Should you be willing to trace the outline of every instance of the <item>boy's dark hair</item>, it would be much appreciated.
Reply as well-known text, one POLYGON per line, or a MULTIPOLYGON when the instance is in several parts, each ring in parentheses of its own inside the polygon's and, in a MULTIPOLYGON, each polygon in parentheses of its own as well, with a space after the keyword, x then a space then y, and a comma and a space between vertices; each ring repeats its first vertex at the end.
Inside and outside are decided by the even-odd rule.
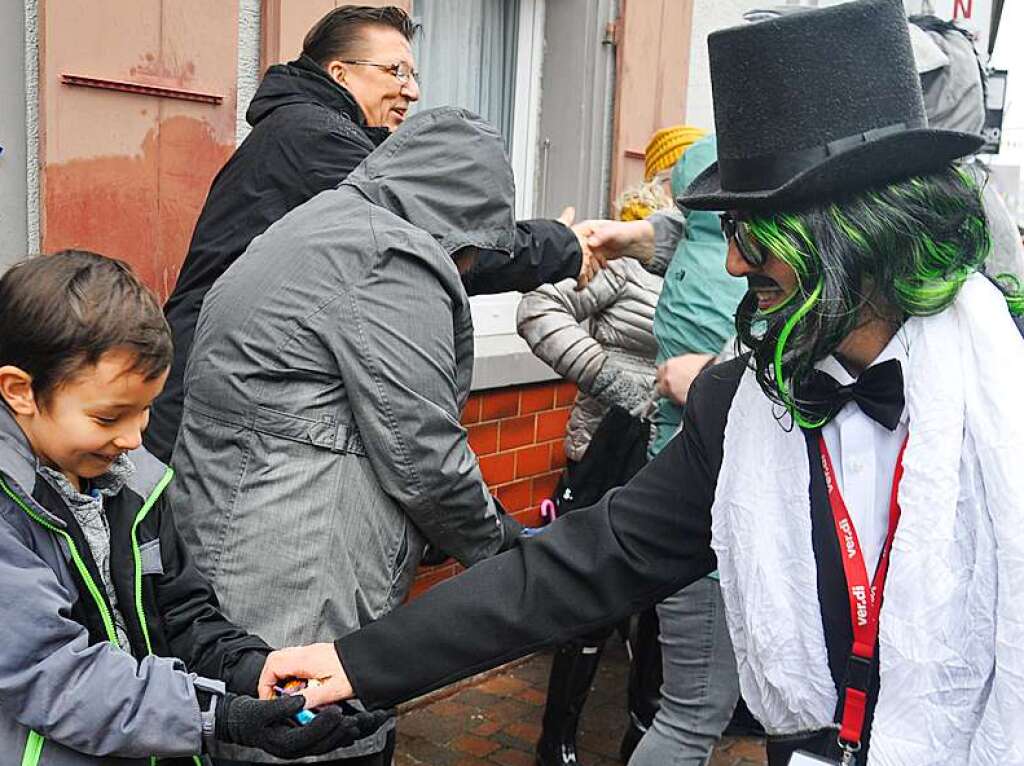
POLYGON ((412 41, 420 25, 415 24, 405 11, 395 6, 374 7, 370 6, 343 6, 334 9, 321 18, 308 32, 303 43, 303 53, 322 66, 335 59, 350 59, 358 54, 364 28, 370 25, 390 27, 400 32, 407 40, 412 41))
POLYGON ((11 267, 0 279, 0 365, 14 365, 31 375, 33 394, 42 405, 52 393, 84 367, 96 364, 104 353, 116 349, 127 349, 134 357, 132 370, 151 380, 168 368, 172 359, 171 334, 156 297, 138 279, 126 263, 87 251, 65 250, 53 255, 32 257, 11 267))

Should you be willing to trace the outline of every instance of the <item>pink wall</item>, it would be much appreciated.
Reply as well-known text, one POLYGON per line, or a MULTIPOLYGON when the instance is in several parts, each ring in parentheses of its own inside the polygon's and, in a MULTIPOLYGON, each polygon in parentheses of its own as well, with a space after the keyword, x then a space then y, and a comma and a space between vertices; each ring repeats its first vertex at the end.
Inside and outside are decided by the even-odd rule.
POLYGON ((68 247, 90 248, 128 261, 164 298, 173 286, 211 180, 234 149, 237 57, 237 1, 229 0, 44 0, 41 4, 41 84, 42 246, 45 253, 68 247), (65 84, 62 75, 82 76, 116 83, 217 96, 215 104, 65 84))
MULTIPOLYGON (((40 37, 42 244, 44 252, 67 247, 91 248, 129 261, 163 298, 171 291, 211 181, 235 147, 238 0, 40 0, 40 37), (68 75, 165 89, 163 95, 97 89, 63 82, 68 75), (208 102, 180 100, 166 90, 205 94, 208 102)), ((685 106, 692 0, 623 0, 619 37, 612 195, 642 177, 642 151, 654 130, 681 121, 685 106)), ((296 57, 307 29, 327 10, 343 3, 339 0, 263 0, 263 65, 296 57)), ((413 0, 391 0, 409 9, 413 0)), ((382 5, 388 0, 362 0, 382 5)))

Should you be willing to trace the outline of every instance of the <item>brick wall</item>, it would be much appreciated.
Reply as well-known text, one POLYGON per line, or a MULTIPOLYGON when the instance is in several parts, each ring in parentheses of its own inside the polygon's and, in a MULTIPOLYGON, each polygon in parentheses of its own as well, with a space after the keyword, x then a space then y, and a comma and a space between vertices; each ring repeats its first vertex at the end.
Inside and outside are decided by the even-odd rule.
MULTIPOLYGON (((539 505, 544 498, 551 496, 565 463, 564 440, 566 424, 576 393, 576 385, 566 382, 549 382, 487 391, 471 395, 461 419, 468 430, 470 443, 479 460, 484 479, 509 513, 524 525, 533 526, 540 524, 539 505)), ((457 563, 448 563, 435 567, 422 567, 410 595, 414 598, 435 584, 452 576, 463 569, 457 563)))

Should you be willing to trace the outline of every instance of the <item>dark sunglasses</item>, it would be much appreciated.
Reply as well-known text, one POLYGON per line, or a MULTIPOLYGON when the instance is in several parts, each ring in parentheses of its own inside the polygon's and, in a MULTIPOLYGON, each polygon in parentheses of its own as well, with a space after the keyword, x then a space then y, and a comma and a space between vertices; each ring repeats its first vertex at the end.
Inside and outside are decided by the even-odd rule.
POLYGON ((766 253, 750 231, 748 222, 736 218, 727 211, 720 214, 721 229, 726 240, 735 240, 740 254, 748 264, 754 267, 762 267, 766 260, 766 253))

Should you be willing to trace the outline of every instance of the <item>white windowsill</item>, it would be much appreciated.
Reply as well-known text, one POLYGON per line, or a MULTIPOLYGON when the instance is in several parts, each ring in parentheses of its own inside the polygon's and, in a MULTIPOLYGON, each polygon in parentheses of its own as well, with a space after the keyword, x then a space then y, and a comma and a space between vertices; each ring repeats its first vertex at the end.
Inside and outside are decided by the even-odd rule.
POLYGON ((516 333, 480 336, 475 337, 474 365, 471 389, 477 391, 560 379, 550 367, 533 355, 528 346, 516 333))

